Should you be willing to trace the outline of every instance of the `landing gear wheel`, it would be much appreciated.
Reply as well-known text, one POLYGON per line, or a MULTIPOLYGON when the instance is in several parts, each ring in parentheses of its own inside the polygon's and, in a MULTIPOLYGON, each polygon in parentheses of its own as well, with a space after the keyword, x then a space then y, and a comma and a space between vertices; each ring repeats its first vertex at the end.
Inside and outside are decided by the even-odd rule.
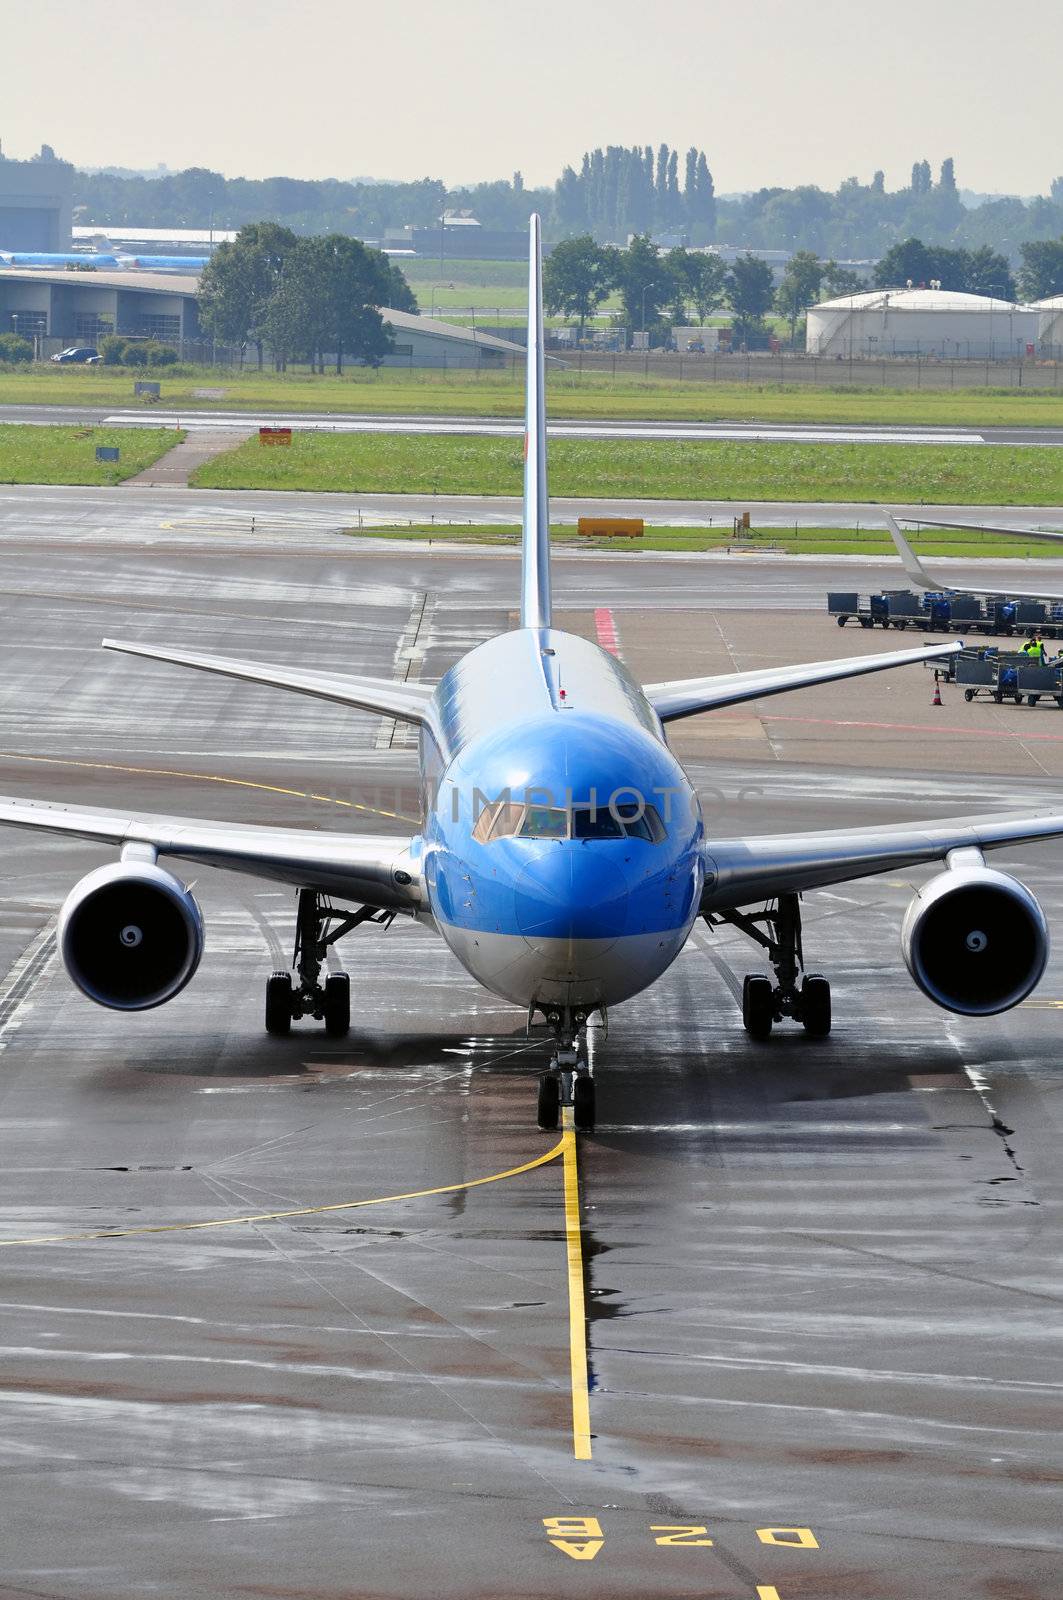
POLYGON ((743 1026, 750 1037, 759 1040, 766 1040, 771 1034, 774 1017, 774 998, 773 987, 769 978, 759 975, 746 975, 743 982, 742 1010, 743 1026))
POLYGON ((582 1075, 576 1078, 573 1087, 573 1120, 575 1128, 580 1131, 592 1131, 595 1124, 595 1104, 596 1100, 594 1080, 590 1076, 582 1075))
POLYGON ((831 994, 829 980, 816 973, 805 978, 801 987, 801 1021, 806 1033, 813 1037, 826 1037, 831 1031, 831 994))
POLYGON ((540 1076, 538 1091, 537 1120, 539 1128, 545 1131, 554 1131, 558 1128, 560 1111, 560 1080, 556 1073, 547 1072, 540 1076))
POLYGON ((275 972, 266 982, 265 1025, 267 1033, 274 1037, 287 1037, 290 1032, 292 1017, 292 1002, 293 998, 291 973, 286 972, 275 972))
POLYGON ((344 1038, 350 1030, 350 981, 347 973, 333 973, 328 975, 325 982, 323 1008, 326 1033, 330 1038, 344 1038))

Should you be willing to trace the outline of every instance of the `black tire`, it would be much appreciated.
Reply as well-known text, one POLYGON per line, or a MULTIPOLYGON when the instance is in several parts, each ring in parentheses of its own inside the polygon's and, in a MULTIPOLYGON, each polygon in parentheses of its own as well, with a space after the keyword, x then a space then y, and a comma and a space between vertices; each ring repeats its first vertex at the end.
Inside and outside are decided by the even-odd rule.
POLYGON ((350 984, 349 975, 345 973, 334 973, 328 975, 325 980, 323 1009, 326 1033, 329 1037, 338 1038, 345 1037, 349 1031, 350 1023, 350 984))
POLYGON ((973 701, 975 697, 975 692, 971 689, 966 689, 964 692, 964 698, 967 703, 969 703, 973 701))
POLYGON ((1022 705, 1022 695, 1016 692, 1012 696, 1013 703, 1016 705, 1022 705))
POLYGON ((870 618, 860 617, 859 620, 861 628, 869 628, 873 626, 872 620, 870 618))
POLYGON ((1028 706, 1035 706, 1038 702, 1039 697, 1035 695, 1028 695, 1026 698, 1026 702, 1028 706))
POLYGON ((847 616, 838 616, 836 620, 839 627, 844 628, 848 620, 849 620, 847 616))
POLYGON ((560 1108, 560 1084, 558 1076, 553 1073, 545 1073, 539 1078, 537 1112, 538 1127, 544 1131, 556 1131, 559 1122, 560 1108))
POLYGON ((831 1031, 831 994, 829 981, 818 973, 804 978, 801 988, 801 1022, 807 1034, 812 1037, 826 1037, 831 1031))
POLYGON ((273 1037, 286 1037, 290 1033, 292 1017, 292 978, 289 972, 275 972, 266 982, 265 1025, 267 1033, 273 1037))
POLYGON ((742 1007, 744 1028, 751 1038, 764 1041, 770 1036, 774 1018, 774 991, 771 981, 766 977, 759 975, 748 975, 744 978, 742 1007))
POLYGON ((579 1131, 589 1132, 593 1130, 595 1123, 596 1100, 594 1080, 588 1076, 578 1076, 573 1085, 573 1120, 575 1128, 579 1131))

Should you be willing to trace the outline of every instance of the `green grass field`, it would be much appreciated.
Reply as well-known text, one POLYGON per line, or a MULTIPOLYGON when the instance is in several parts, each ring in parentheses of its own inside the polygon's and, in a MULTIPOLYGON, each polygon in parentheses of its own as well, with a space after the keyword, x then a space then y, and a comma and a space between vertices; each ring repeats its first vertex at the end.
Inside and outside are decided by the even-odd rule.
MULTIPOLYGON (((688 527, 648 526, 642 539, 582 537, 571 525, 552 524, 550 541, 560 548, 589 548, 610 553, 629 554, 640 550, 701 552, 730 550, 734 554, 775 554, 897 556, 884 528, 761 528, 736 541, 729 527, 688 527)), ((1058 546, 984 534, 963 532, 914 535, 909 540, 921 557, 1008 558, 1063 559, 1063 542, 1058 546)), ((345 529, 349 535, 390 541, 519 547, 520 531, 515 525, 467 525, 412 523, 408 526, 371 526, 345 529)))
POLYGON ((178 429, 139 429, 51 427, 0 425, 0 483, 114 485, 141 472, 186 436, 178 429), (118 446, 121 460, 117 465, 96 463, 96 446, 118 446))
MULTIPOLYGON (((548 406, 555 417, 992 426, 1063 426, 1063 393, 988 389, 900 391, 836 389, 676 380, 652 374, 612 378, 607 372, 578 372, 551 367, 548 378, 548 406)), ((473 416, 520 415, 523 404, 523 375, 521 370, 493 373, 356 369, 343 375, 312 376, 308 371, 231 373, 224 369, 182 368, 175 374, 161 369, 162 406, 203 409, 450 414, 473 416), (222 390, 221 398, 196 398, 195 389, 222 390)), ((150 410, 132 394, 136 374, 105 367, 42 366, 0 371, 0 404, 100 405, 150 410)))
MULTIPOLYGON (((772 444, 654 440, 558 440, 551 446, 551 490, 555 495, 593 498, 841 501, 926 503, 1063 504, 1063 450, 1028 447, 772 444)), ((256 438, 210 461, 192 477, 196 487, 494 495, 519 495, 523 459, 519 440, 454 436, 295 433, 290 450, 263 449, 256 438)))

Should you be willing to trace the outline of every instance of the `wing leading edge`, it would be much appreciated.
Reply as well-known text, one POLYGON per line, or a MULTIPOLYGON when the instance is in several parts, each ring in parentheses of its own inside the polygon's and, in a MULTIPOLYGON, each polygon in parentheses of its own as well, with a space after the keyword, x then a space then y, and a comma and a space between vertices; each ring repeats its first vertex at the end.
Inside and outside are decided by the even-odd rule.
POLYGON ((251 875, 336 896, 377 908, 414 912, 424 905, 417 836, 353 835, 63 806, 0 796, 0 824, 53 833, 120 847, 147 847, 159 855, 251 875))
POLYGON ((418 725, 426 720, 433 691, 431 686, 340 675, 157 647, 104 638, 102 648, 242 680, 276 687, 363 710, 373 711, 418 725))
MULTIPOLYGON (((1004 590, 999 586, 993 589, 981 588, 965 583, 957 585, 935 575, 926 568, 903 534, 895 518, 890 513, 883 513, 888 529, 909 580, 919 588, 938 593, 959 593, 984 596, 995 596, 1005 592, 1009 598, 1054 601, 1063 601, 1063 594, 1042 588, 1035 590, 1020 590, 1008 584, 1004 590)), ((999 527, 988 527, 976 530, 1059 543, 1062 536, 1041 531, 1012 529, 999 527)), ((927 526, 966 528, 974 530, 972 525, 930 522, 927 526)))
POLYGON ((960 651, 961 643, 955 642, 899 651, 672 681, 644 686, 643 692, 663 722, 784 692, 952 655, 960 651))
POLYGON ((945 819, 897 826, 825 831, 712 841, 704 846, 705 880, 701 910, 724 910, 774 898, 780 894, 813 889, 889 871, 943 860, 954 851, 966 849, 989 850, 1063 837, 1063 813, 945 819))

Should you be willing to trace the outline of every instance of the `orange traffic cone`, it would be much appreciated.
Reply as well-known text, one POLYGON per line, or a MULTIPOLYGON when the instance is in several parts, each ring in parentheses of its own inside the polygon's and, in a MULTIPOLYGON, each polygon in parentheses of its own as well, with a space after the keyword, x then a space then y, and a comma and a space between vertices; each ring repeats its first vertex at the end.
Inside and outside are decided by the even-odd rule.
POLYGON ((932 701, 932 706, 937 707, 941 707, 943 703, 940 690, 940 683, 937 675, 935 672, 934 691, 932 701))

